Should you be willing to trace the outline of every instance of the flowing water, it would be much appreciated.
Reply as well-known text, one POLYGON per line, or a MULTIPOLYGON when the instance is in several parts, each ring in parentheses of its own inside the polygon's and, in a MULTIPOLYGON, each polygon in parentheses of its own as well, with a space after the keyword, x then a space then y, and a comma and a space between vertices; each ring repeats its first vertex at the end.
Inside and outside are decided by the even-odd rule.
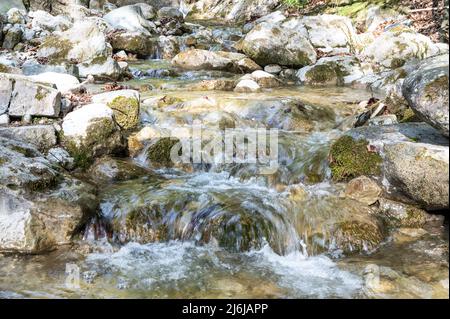
MULTIPOLYGON (((174 69, 167 60, 149 60, 130 63, 135 79, 123 84, 141 89, 142 107, 141 124, 161 133, 173 127, 188 127, 198 120, 204 125, 205 135, 228 128, 263 128, 279 130, 278 171, 270 176, 261 174, 259 164, 196 164, 171 167, 156 167, 148 158, 149 142, 127 162, 148 169, 148 174, 102 186, 100 190, 100 210, 76 245, 40 256, 0 255, 0 297, 9 298, 337 298, 448 298, 448 227, 440 225, 428 225, 421 237, 412 237, 399 232, 387 234, 380 246, 372 247, 369 242, 362 242, 360 249, 349 243, 335 227, 349 220, 373 224, 367 207, 341 196, 344 185, 331 183, 327 157, 330 145, 341 133, 342 123, 346 117, 355 113, 359 102, 370 98, 372 94, 364 90, 339 87, 310 88, 293 85, 252 94, 215 91, 199 91, 193 88, 202 80, 217 79, 238 79, 238 75, 216 71, 185 71, 174 69)), ((212 34, 216 42, 204 41, 211 50, 228 49, 242 34, 239 28, 206 24, 201 32, 212 34)), ((97 85, 88 89, 97 93, 102 87, 97 85)))

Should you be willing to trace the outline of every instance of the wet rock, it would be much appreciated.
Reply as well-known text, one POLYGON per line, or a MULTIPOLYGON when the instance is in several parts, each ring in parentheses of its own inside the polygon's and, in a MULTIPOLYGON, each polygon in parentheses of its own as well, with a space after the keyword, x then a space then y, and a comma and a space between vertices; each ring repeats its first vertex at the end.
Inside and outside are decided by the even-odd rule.
POLYGON ((72 23, 67 17, 63 16, 54 16, 42 10, 37 11, 28 13, 33 20, 31 24, 32 28, 36 29, 40 29, 52 32, 55 31, 65 31, 72 27, 72 23))
POLYGON ((326 251, 331 251, 340 250, 346 254, 368 252, 372 251, 377 248, 385 237, 385 231, 380 219, 374 214, 375 210, 363 203, 350 199, 340 198, 336 198, 332 196, 326 196, 319 199, 313 196, 306 201, 300 203, 296 223, 296 229, 299 234, 307 234, 303 235, 309 254, 317 254, 326 251))
POLYGON ((113 117, 113 110, 104 104, 89 104, 68 114, 64 119, 62 126, 62 142, 65 148, 74 158, 77 167, 85 168, 91 164, 94 157, 110 154, 120 154, 125 148, 125 144, 120 130, 113 117))
POLYGON ((252 79, 262 88, 272 88, 281 86, 281 81, 279 80, 273 75, 269 73, 260 70, 252 73, 250 77, 252 79))
POLYGON ((94 191, 89 185, 71 178, 65 177, 57 170, 31 145, 7 139, 0 137, 0 207, 0 251, 6 252, 35 254, 51 250, 71 242, 72 237, 95 211, 97 207, 94 191))
POLYGON ((105 182, 110 182, 125 181, 135 179, 148 174, 148 171, 145 169, 135 165, 133 163, 118 159, 107 157, 97 159, 89 170, 91 180, 98 184, 102 184, 105 182))
POLYGON ((67 151, 60 147, 56 147, 49 150, 46 157, 47 159, 50 163, 58 165, 68 170, 71 170, 75 168, 75 165, 74 160, 67 151))
POLYGON ((258 64, 264 66, 276 63, 280 65, 301 67, 315 63, 317 58, 316 52, 307 38, 298 31, 263 22, 252 29, 246 36, 239 45, 241 50, 258 64))
POLYGON ((401 144, 385 145, 384 150, 386 155, 385 160, 385 173, 388 180, 398 189, 428 210, 440 210, 449 208, 449 150, 448 146, 437 146, 426 144, 410 142, 406 142, 401 144))
POLYGON ((46 73, 41 73, 37 75, 30 76, 29 78, 33 80, 38 82, 47 83, 52 86, 54 85, 62 94, 69 93, 71 90, 80 86, 79 80, 75 77, 71 75, 67 74, 52 72, 44 72, 46 73))
POLYGON ((239 81, 234 90, 235 92, 240 93, 254 93, 259 92, 261 91, 261 87, 252 79, 244 79, 240 81, 239 81))
POLYGON ((275 64, 271 64, 273 65, 269 65, 265 66, 264 71, 273 75, 278 75, 282 70, 282 69, 279 65, 275 64))
POLYGON ((382 192, 382 188, 373 180, 365 176, 361 176, 350 181, 347 186, 345 190, 345 196, 356 200, 365 204, 370 205, 374 204, 379 198, 382 192))
POLYGON ((206 80, 199 82, 201 83, 196 84, 192 87, 194 90, 205 91, 217 90, 220 91, 233 91, 237 83, 233 80, 225 80, 219 79, 217 80, 206 80))
POLYGON ((127 130, 134 128, 139 124, 140 96, 139 91, 129 90, 118 90, 120 91, 115 91, 99 94, 92 97, 92 102, 94 103, 105 104, 113 110, 115 120, 120 127, 127 130))
POLYGON ((58 117, 61 105, 61 97, 59 91, 50 86, 45 85, 41 83, 20 75, 6 74, 0 74, 0 79, 1 87, 4 88, 0 94, 0 110, 5 109, 6 105, 9 105, 8 112, 10 116, 21 117, 26 115, 35 116, 58 117))
POLYGON ((418 116, 437 129, 448 138, 449 134, 449 112, 448 108, 449 98, 449 88, 448 84, 449 76, 449 58, 447 54, 427 59, 422 62, 415 71, 408 75, 403 84, 403 94, 408 101, 410 106, 418 116))
MULTIPOLYGON (((432 56, 443 53, 441 47, 432 42, 429 38, 412 30, 402 26, 398 26, 388 30, 378 37, 369 45, 365 46, 362 54, 375 63, 387 69, 395 69, 403 66, 408 61, 416 59, 420 60, 432 56)), ((448 52, 448 48, 444 51, 448 52)))
POLYGON ((391 227, 396 228, 401 227, 414 228, 418 228, 423 227, 426 223, 432 219, 431 216, 424 211, 414 206, 394 201, 387 199, 383 198, 379 200, 379 206, 380 214, 387 224, 391 227))
POLYGON ((34 125, 32 126, 11 127, 5 128, 0 128, 0 136, 7 138, 18 140, 25 142, 35 146, 41 151, 45 151, 56 145, 57 141, 56 133, 53 125, 34 125))
POLYGON ((164 137, 160 139, 155 141, 151 145, 147 150, 147 158, 154 167, 173 167, 175 163, 172 160, 172 152, 180 142, 180 140, 175 138, 168 137, 164 137))

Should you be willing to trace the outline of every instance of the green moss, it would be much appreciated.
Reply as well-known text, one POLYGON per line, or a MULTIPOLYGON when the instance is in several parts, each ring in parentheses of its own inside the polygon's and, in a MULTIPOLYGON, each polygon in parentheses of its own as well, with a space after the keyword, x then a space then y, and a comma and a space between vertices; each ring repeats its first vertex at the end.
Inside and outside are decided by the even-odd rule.
POLYGON ((7 161, 7 160, 1 157, 0 158, 0 165, 2 165, 6 163, 7 161))
POLYGON ((155 143, 148 149, 147 154, 148 159, 154 164, 158 164, 167 167, 172 167, 173 165, 170 154, 173 147, 180 142, 178 139, 166 138, 162 138, 155 143))
POLYGON ((348 75, 348 72, 344 71, 340 66, 335 63, 326 63, 324 64, 316 65, 306 73, 307 83, 315 85, 324 85, 328 84, 341 85, 343 84, 343 78, 348 75))
POLYGON ((114 111, 116 121, 121 128, 126 130, 135 128, 139 123, 139 102, 136 98, 132 97, 128 98, 123 96, 119 96, 107 105, 114 111))
POLYGON ((396 116, 400 119, 399 122, 402 123, 418 122, 422 121, 420 119, 411 108, 407 108, 403 110, 396 116))
POLYGON ((74 142, 72 141, 64 141, 63 144, 66 149, 73 158, 75 167, 82 169, 80 170, 85 170, 89 168, 92 164, 93 163, 93 159, 90 148, 84 145, 78 145, 74 142))
POLYGON ((383 239, 383 235, 379 228, 374 225, 366 223, 362 223, 357 221, 347 221, 339 224, 337 228, 341 234, 344 243, 351 246, 353 250, 361 251, 368 247, 372 249, 376 247, 383 239))
POLYGON ((396 69, 401 67, 405 65, 406 61, 403 59, 397 58, 393 58, 391 62, 391 67, 392 69, 396 69))
POLYGON ((346 6, 342 7, 337 10, 337 14, 340 15, 352 18, 353 17, 355 17, 369 5, 370 4, 366 1, 362 1, 364 2, 357 2, 351 5, 346 6))
POLYGON ((103 56, 98 56, 91 60, 92 61, 88 64, 91 65, 102 65, 107 62, 107 57, 102 55, 103 56))
POLYGON ((368 144, 367 140, 355 140, 349 136, 343 136, 332 145, 330 153, 330 167, 332 172, 333 180, 338 182, 341 181, 348 181, 354 178, 364 175, 368 176, 375 175, 379 175, 381 172, 381 167, 382 159, 378 154, 369 152, 367 148, 368 144))
POLYGON ((62 144, 74 159, 75 167, 85 170, 91 166, 94 160, 95 151, 99 146, 108 144, 116 129, 115 124, 110 119, 106 118, 98 120, 96 123, 91 124, 86 133, 86 136, 79 144, 70 139, 65 137, 63 133, 61 135, 62 144))
POLYGON ((48 94, 48 91, 46 90, 42 87, 38 86, 37 91, 35 95, 35 99, 39 101, 43 100, 48 94))
POLYGON ((73 44, 67 39, 62 39, 59 37, 51 36, 41 45, 40 49, 49 49, 49 54, 45 57, 52 63, 60 63, 66 61, 68 56, 70 52, 73 48, 73 44))
POLYGON ((336 82, 337 80, 337 76, 336 71, 334 67, 328 64, 323 64, 315 66, 306 73, 306 77, 308 81, 308 83, 313 84, 328 84, 332 82, 336 82))
POLYGON ((0 63, 0 73, 9 73, 9 68, 6 66, 0 63))

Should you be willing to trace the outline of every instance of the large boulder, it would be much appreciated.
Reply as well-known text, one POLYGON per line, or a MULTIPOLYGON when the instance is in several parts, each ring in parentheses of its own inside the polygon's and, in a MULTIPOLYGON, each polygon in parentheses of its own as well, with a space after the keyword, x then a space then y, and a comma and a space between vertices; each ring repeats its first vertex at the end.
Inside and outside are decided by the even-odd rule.
POLYGON ((64 176, 31 145, 7 139, 0 137, 0 252, 25 253, 35 254, 45 252, 70 243, 73 237, 94 213, 97 207, 94 189, 90 186, 72 178, 64 176))
POLYGON ((70 113, 64 118, 62 126, 62 142, 64 146, 74 158, 77 165, 83 168, 89 166, 92 162, 94 157, 110 154, 119 154, 124 151, 125 146, 124 139, 117 124, 114 119, 114 115, 113 110, 104 104, 90 104, 84 106, 77 110, 70 113))
POLYGON ((28 77, 35 81, 43 83, 47 83, 50 85, 54 85, 62 94, 70 92, 73 89, 80 86, 79 80, 74 76, 68 74, 52 72, 46 72, 35 75, 28 77))
POLYGON ((57 31, 65 31, 71 27, 72 27, 72 23, 67 17, 63 16, 54 16, 47 12, 42 10, 37 11, 29 13, 29 16, 33 19, 31 25, 33 29, 38 29, 45 30, 50 32, 57 31))
POLYGON ((304 33, 294 29, 284 28, 278 25, 274 25, 266 22, 263 22, 252 29, 241 42, 239 46, 242 51, 260 65, 277 64, 287 66, 301 67, 315 63, 317 58, 316 51, 304 33))
POLYGON ((243 54, 233 53, 220 51, 216 52, 206 50, 192 49, 180 53, 172 59, 172 64, 176 67, 191 70, 216 70, 236 72, 252 72, 261 68, 253 61, 249 59, 243 54))
POLYGON ((137 33, 149 36, 154 27, 154 25, 147 21, 143 15, 143 12, 140 6, 136 5, 130 5, 115 9, 110 12, 103 17, 115 30, 124 30, 128 32, 137 33))
POLYGON ((118 30, 109 35, 109 40, 115 51, 124 50, 131 53, 137 54, 141 56, 153 56, 157 53, 158 49, 158 39, 150 36, 147 34, 139 32, 131 32, 118 30))
POLYGON ((121 90, 117 91, 108 92, 96 95, 91 98, 93 103, 105 104, 113 110, 115 120, 120 127, 127 130, 132 129, 138 126, 140 118, 139 119, 140 103, 140 95, 138 91, 132 90, 121 90))
POLYGON ((367 145, 367 151, 371 154, 378 154, 382 160, 381 166, 375 175, 386 178, 383 185, 390 194, 399 194, 408 198, 428 210, 440 210, 449 208, 449 152, 448 139, 444 137, 435 129, 425 123, 405 123, 403 124, 362 127, 348 131, 345 135, 356 141, 364 141, 367 145))
POLYGON ((360 63, 355 57, 349 56, 335 56, 331 57, 325 57, 318 60, 316 64, 304 67, 297 72, 296 76, 300 82, 309 85, 341 85, 350 84, 364 76, 365 72, 360 63))
POLYGON ((46 151, 53 147, 57 142, 56 132, 53 125, 34 125, 32 126, 26 126, 14 127, 0 128, 0 136, 8 138, 22 141, 29 144, 33 145, 41 151, 46 151))
POLYGON ((80 76, 90 75, 101 77, 107 77, 113 79, 117 79, 120 75, 120 68, 117 63, 111 58, 112 54, 112 47, 107 41, 106 33, 108 29, 108 25, 103 19, 95 18, 91 18, 81 21, 77 21, 72 28, 64 32, 52 35, 44 41, 37 52, 37 56, 41 58, 47 59, 50 64, 72 63, 77 64, 80 70, 80 76))
POLYGON ((448 83, 449 79, 449 56, 446 54, 424 60, 415 71, 407 76, 403 84, 403 94, 410 106, 418 116, 422 118, 428 123, 440 131, 449 138, 449 87, 448 83))
POLYGON ((403 66, 408 61, 417 59, 421 60, 438 54, 448 52, 448 45, 446 49, 439 45, 434 43, 431 39, 421 34, 417 33, 412 30, 402 26, 398 26, 390 29, 379 36, 370 44, 365 46, 362 51, 362 55, 383 69, 395 69, 403 66))
POLYGON ((0 86, 2 89, 0 92, 0 113, 7 110, 10 116, 21 117, 26 115, 33 116, 58 117, 60 112, 61 104, 61 95, 59 91, 51 86, 34 80, 24 76, 12 74, 0 74, 0 86))
POLYGON ((358 43, 358 39, 355 28, 353 27, 352 22, 349 18, 336 15, 326 15, 310 16, 306 16, 297 21, 294 19, 283 23, 283 27, 291 26, 298 28, 297 24, 303 25, 306 29, 308 33, 308 37, 312 45, 317 49, 323 52, 329 53, 336 52, 349 52, 354 51, 358 43))

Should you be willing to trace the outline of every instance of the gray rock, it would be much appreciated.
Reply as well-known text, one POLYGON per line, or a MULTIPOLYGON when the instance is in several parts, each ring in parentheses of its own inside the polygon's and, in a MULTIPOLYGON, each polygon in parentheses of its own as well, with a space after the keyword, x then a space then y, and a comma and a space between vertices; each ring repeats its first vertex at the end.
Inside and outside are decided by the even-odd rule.
POLYGON ((0 83, 2 83, 2 88, 7 88, 0 91, 0 109, 4 109, 6 105, 9 105, 8 112, 10 116, 21 117, 25 115, 53 117, 58 117, 60 112, 61 100, 60 92, 56 89, 50 86, 32 80, 24 76, 12 74, 0 74, 0 83))
POLYGON ((240 49, 249 57, 259 64, 263 66, 276 63, 277 64, 287 66, 295 66, 300 67, 316 63, 317 55, 313 47, 307 38, 306 34, 294 29, 285 28, 264 22, 252 29, 240 43, 240 49))
POLYGON ((56 147, 49 150, 48 151, 46 158, 47 158, 49 162, 60 166, 68 170, 72 170, 75 166, 74 160, 67 151, 60 147, 56 147))
POLYGON ((181 21, 184 19, 183 14, 178 8, 172 7, 164 7, 160 9, 159 9, 157 13, 157 16, 159 20, 164 19, 173 19, 181 21))
POLYGON ((31 126, 11 127, 4 128, 0 128, 0 136, 8 138, 25 142, 35 146, 41 151, 47 150, 56 145, 57 141, 56 133, 53 125, 35 125, 31 126))
POLYGON ((422 118, 428 123, 433 126, 446 136, 449 137, 449 88, 448 84, 449 76, 449 56, 446 54, 424 60, 418 67, 417 70, 408 75, 403 84, 402 91, 410 106, 418 116, 422 118))
POLYGON ((400 194, 407 197, 427 210, 440 210, 448 208, 449 204, 449 141, 436 130, 425 123, 403 123, 405 124, 363 127, 350 130, 346 134, 358 140, 363 139, 367 140, 373 149, 380 154, 383 159, 382 174, 386 191, 393 195, 400 194))
POLYGON ((23 31, 21 27, 17 25, 15 25, 9 29, 5 35, 4 38, 2 47, 5 49, 10 49, 8 50, 14 49, 15 46, 21 42, 23 31))
POLYGON ((62 126, 62 143, 72 156, 76 156, 84 158, 88 160, 100 156, 110 154, 117 154, 121 152, 125 149, 125 143, 119 127, 114 120, 114 114, 112 109, 103 104, 88 104, 68 114, 64 119, 62 126))
POLYGON ((63 175, 57 170, 31 145, 7 139, 0 136, 0 252, 7 252, 33 254, 45 252, 70 243, 74 234, 93 214, 97 207, 97 203, 93 188, 87 184, 63 175))

